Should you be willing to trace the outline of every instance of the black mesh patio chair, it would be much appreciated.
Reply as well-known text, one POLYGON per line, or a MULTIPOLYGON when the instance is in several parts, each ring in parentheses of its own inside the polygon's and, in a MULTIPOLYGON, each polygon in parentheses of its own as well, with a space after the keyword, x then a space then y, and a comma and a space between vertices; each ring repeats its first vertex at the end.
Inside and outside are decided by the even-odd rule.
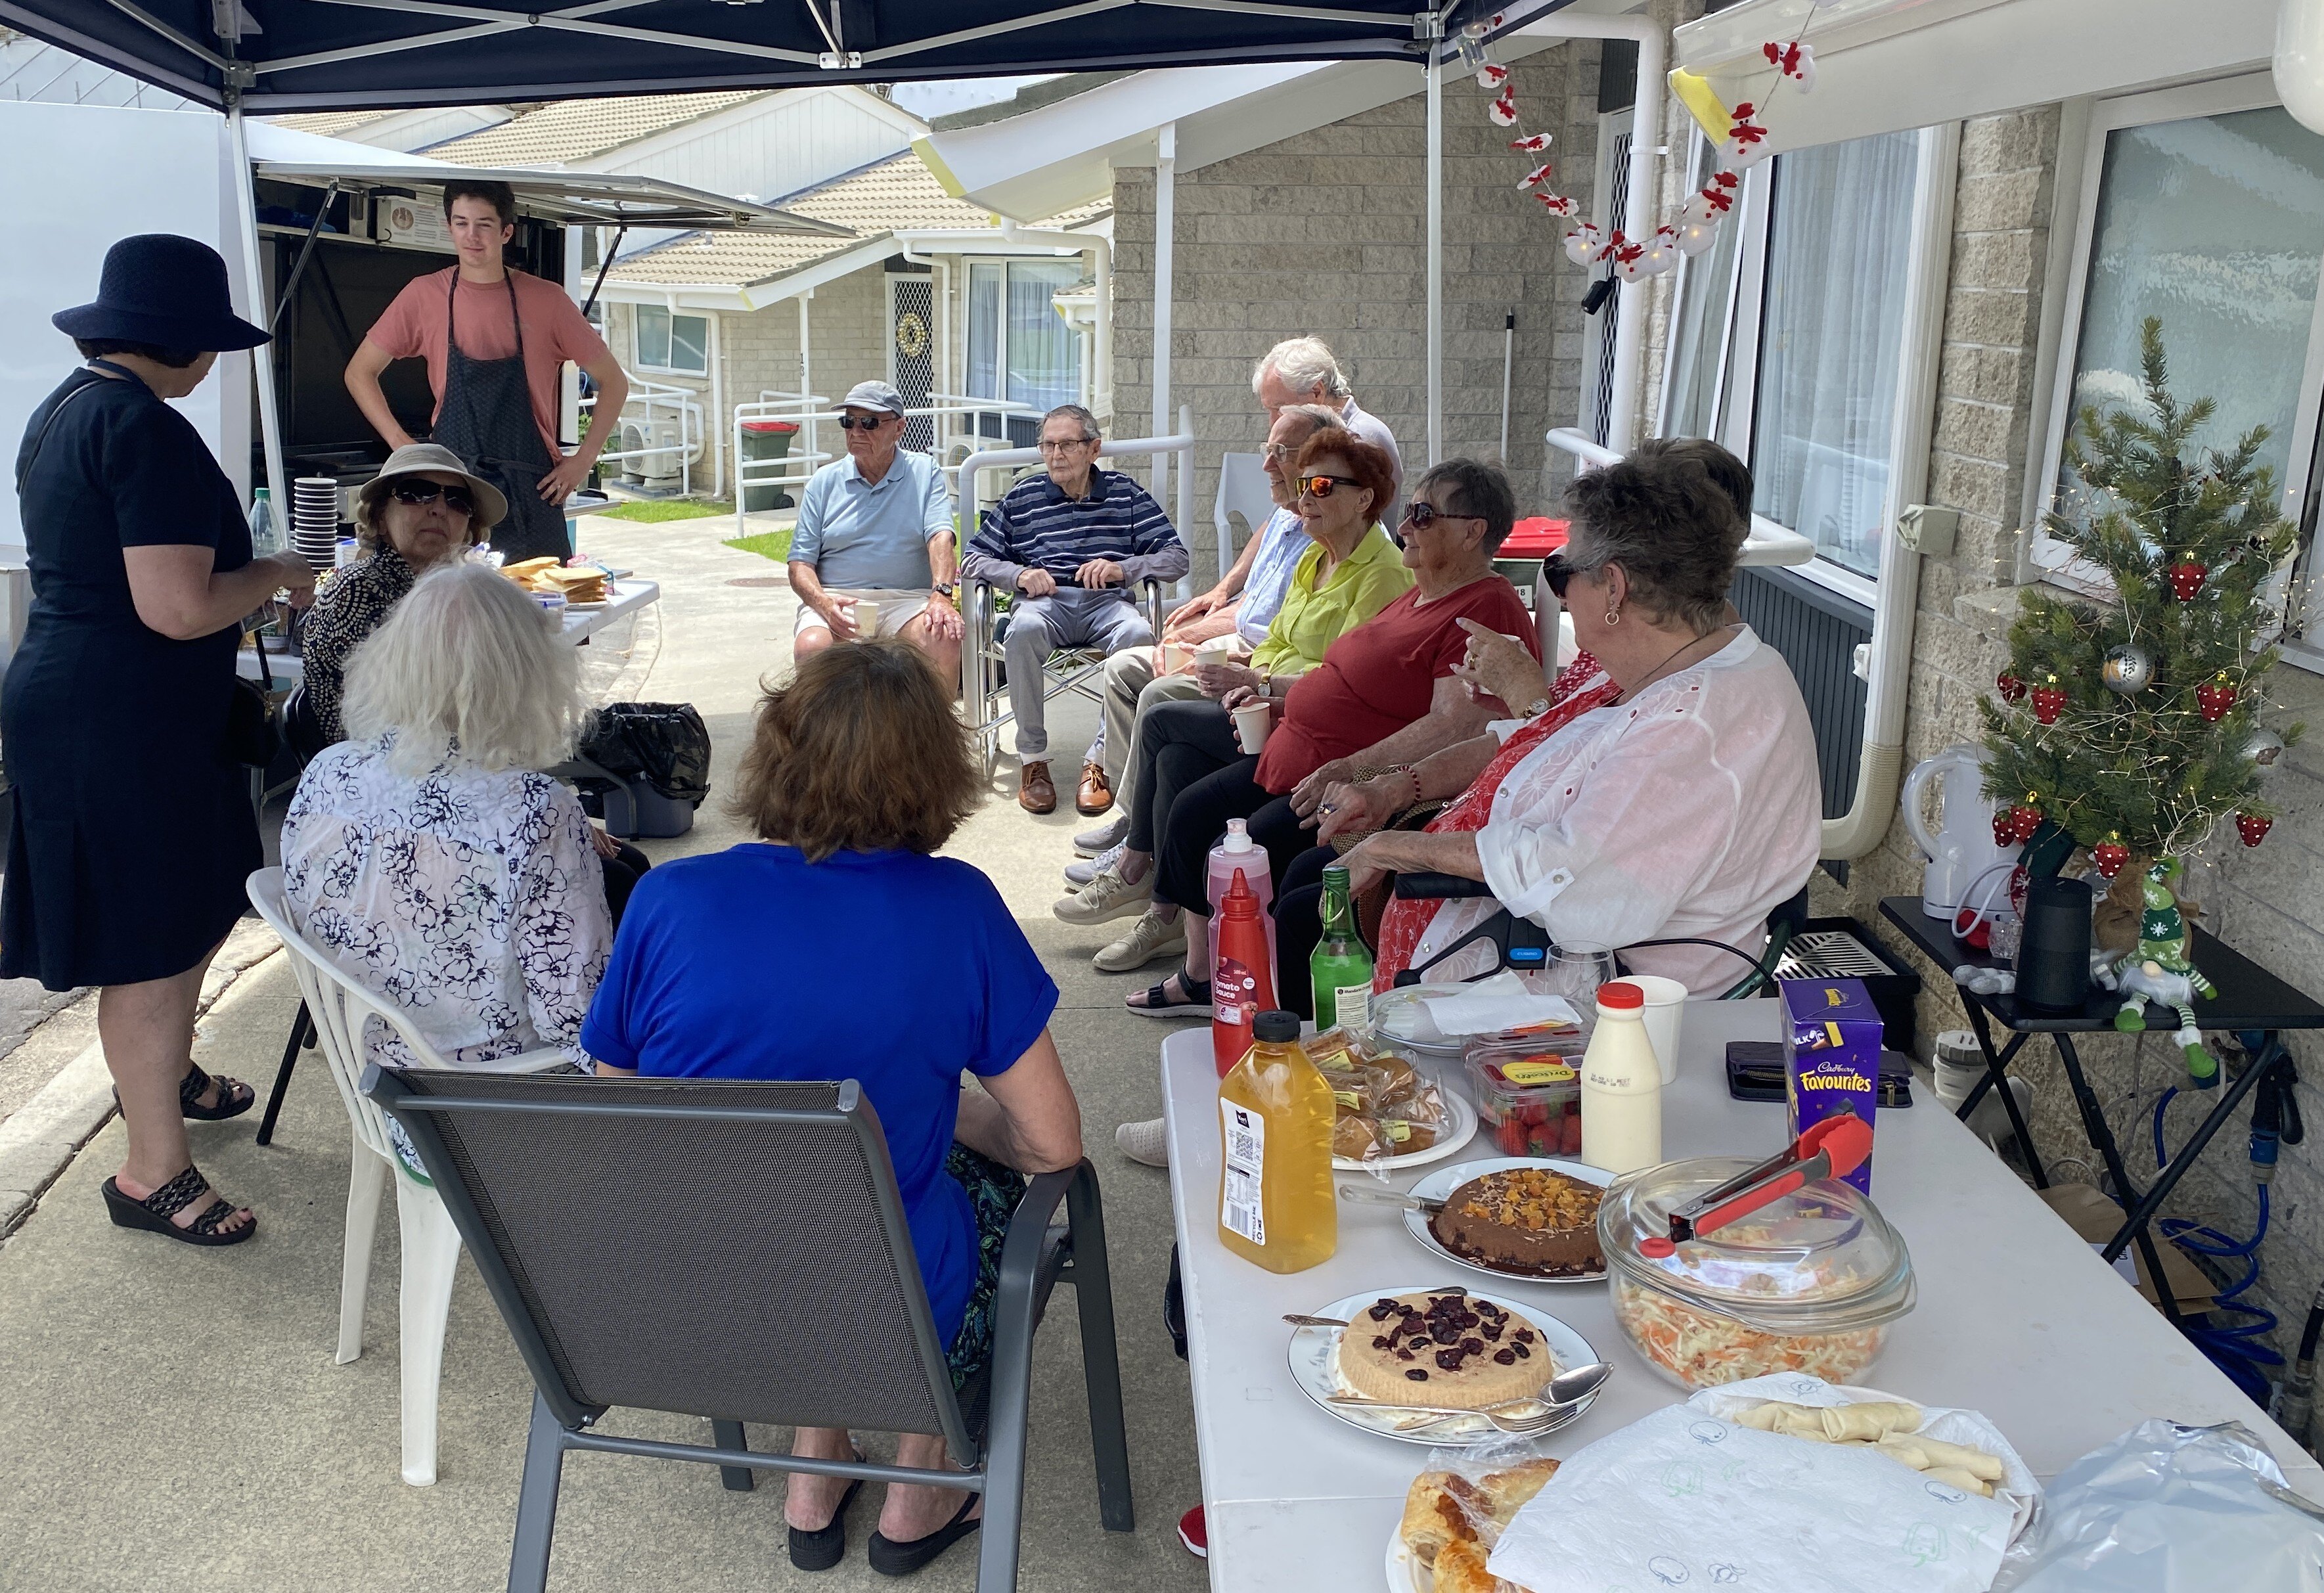
POLYGON ((1005 1239, 990 1368, 956 1396, 925 1292, 881 1127, 855 1082, 782 1083, 496 1075, 371 1067, 363 1088, 407 1128, 537 1385, 507 1588, 531 1593, 545 1588, 564 1454, 579 1449, 719 1466, 728 1488, 749 1489, 752 1468, 966 1488, 984 1496, 977 1588, 1000 1593, 1017 1585, 1032 1339, 1053 1286, 1075 1285, 1101 1518, 1107 1531, 1132 1531, 1132 1505, 1100 1193, 1091 1164, 1032 1178, 1005 1239), (743 1423, 940 1433, 964 1471, 946 1475, 872 1462, 811 1460, 748 1449, 743 1423), (613 1406, 694 1414, 713 1424, 706 1446, 621 1437, 594 1430, 613 1406))

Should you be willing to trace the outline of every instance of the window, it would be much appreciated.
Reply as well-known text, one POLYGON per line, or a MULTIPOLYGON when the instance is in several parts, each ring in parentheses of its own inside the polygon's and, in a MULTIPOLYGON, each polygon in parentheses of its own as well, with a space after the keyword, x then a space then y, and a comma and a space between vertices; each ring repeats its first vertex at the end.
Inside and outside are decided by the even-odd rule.
MULTIPOLYGON (((2140 322, 2161 318, 2175 392, 2211 397, 2218 409, 2203 441, 2224 447, 2255 426, 2269 430, 2259 457, 2283 488, 2282 512, 2300 515, 2311 470, 2324 339, 2317 335, 2319 270, 2324 270, 2324 142, 2276 105, 2264 78, 2108 101, 2093 112, 2061 368, 2071 373, 2053 395, 2044 474, 2058 511, 2078 513, 2086 493, 2065 463, 2065 446, 2082 410, 2138 400, 2140 322)), ((2038 537, 2033 557, 2047 577, 2089 587, 2092 575, 2070 564, 2064 543, 2038 537)), ((2292 630, 2317 640, 2316 615, 2287 615, 2292 630)))
MULTIPOLYGON (((1039 415, 1059 404, 1082 401, 1082 340, 1054 308, 1053 296, 1081 280, 1078 260, 1050 261, 972 262, 968 270, 967 395, 1004 400, 1028 405, 1031 414, 1010 417, 1006 432, 1019 446, 1030 446, 1037 433, 1039 415)), ((989 435, 1001 429, 982 417, 980 430, 989 435)))
MULTIPOLYGON (((1757 514, 1809 538, 1819 553, 1807 573, 1867 603, 1878 571, 1891 505, 1890 461, 1909 312, 1910 265, 1923 133, 1912 130, 1788 152, 1748 173, 1743 196, 1711 248, 1684 262, 1672 322, 1661 401, 1662 433, 1714 437, 1748 461, 1755 475, 1757 514)), ((1692 163, 1702 180, 1716 167, 1710 146, 1697 135, 1692 163)))
POLYGON ((636 308, 638 363, 644 369, 700 375, 707 373, 708 322, 706 317, 676 314, 662 307, 641 305, 636 308))

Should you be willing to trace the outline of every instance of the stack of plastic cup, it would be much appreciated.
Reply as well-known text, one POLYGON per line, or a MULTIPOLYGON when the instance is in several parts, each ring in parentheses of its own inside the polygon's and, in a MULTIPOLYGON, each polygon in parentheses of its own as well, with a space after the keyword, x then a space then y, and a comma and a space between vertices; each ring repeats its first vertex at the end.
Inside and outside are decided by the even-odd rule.
POLYGON ((294 480, 292 540, 297 550, 315 571, 328 570, 335 566, 340 520, 340 487, 335 477, 304 477, 294 480))

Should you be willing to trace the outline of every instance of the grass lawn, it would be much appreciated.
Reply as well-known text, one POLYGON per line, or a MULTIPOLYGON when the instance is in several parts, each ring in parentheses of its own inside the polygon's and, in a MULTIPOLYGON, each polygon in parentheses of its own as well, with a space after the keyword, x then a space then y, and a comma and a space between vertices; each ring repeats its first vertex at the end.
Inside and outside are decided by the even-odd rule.
POLYGON ((653 523, 733 514, 734 507, 732 502, 675 499, 671 500, 636 500, 623 502, 595 512, 606 518, 641 522, 653 523))
POLYGON ((778 563, 787 562, 793 532, 787 528, 751 535, 725 541, 724 546, 756 554, 778 563))

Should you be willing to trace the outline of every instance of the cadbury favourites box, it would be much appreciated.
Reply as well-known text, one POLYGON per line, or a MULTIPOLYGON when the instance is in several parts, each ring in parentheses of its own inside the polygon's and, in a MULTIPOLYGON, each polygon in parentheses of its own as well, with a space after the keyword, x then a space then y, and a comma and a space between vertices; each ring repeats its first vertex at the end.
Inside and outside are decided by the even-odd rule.
MULTIPOLYGON (((1779 982, 1785 1016, 1786 1098, 1794 1137, 1818 1122, 1850 1111, 1872 1127, 1877 1103, 1884 1023, 1860 980, 1786 980, 1779 982)), ((1868 1195, 1872 1164, 1868 1159, 1845 1180, 1868 1195)))

